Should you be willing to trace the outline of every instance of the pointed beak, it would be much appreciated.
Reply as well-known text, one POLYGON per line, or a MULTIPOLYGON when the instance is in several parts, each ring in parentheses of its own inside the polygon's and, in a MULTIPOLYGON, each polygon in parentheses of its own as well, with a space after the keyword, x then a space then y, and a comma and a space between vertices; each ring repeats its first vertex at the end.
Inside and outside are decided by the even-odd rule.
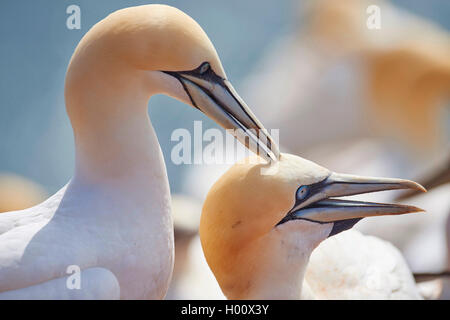
MULTIPOLYGON (((433 189, 445 184, 450 183, 450 156, 445 159, 445 161, 437 166, 422 179, 421 178, 421 182, 427 190, 433 189)), ((410 198, 415 196, 420 192, 414 189, 413 190, 409 190, 399 195, 396 199, 398 201, 410 198)))
POLYGON ((386 190, 405 189, 411 189, 425 192, 426 190, 420 185, 412 181, 400 179, 367 177, 343 174, 332 173, 329 177, 322 181, 309 186, 308 192, 307 196, 300 200, 298 199, 294 206, 279 224, 294 219, 303 219, 321 223, 334 223, 333 230, 330 235, 333 235, 337 233, 350 228, 361 219, 366 217, 388 215, 396 215, 423 211, 425 210, 412 206, 397 204, 389 204, 368 202, 336 199, 334 197, 348 196, 386 190))
POLYGON ((204 74, 200 74, 194 70, 183 72, 164 72, 175 77, 181 82, 193 105, 194 106, 225 129, 232 129, 231 133, 242 143, 249 149, 262 157, 268 162, 279 159, 279 150, 277 145, 268 132, 235 90, 229 81, 220 77, 210 70, 204 74))

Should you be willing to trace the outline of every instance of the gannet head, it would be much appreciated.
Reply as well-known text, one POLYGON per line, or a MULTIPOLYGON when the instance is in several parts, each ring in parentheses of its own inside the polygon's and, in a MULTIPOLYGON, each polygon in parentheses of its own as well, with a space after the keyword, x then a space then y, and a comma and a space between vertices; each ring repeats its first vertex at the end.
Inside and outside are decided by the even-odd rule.
POLYGON ((66 80, 66 105, 72 100, 82 100, 84 95, 92 94, 92 84, 87 85, 88 78, 97 78, 102 75, 102 86, 95 91, 117 92, 131 86, 134 91, 128 96, 141 96, 148 100, 151 95, 161 93, 175 98, 198 109, 226 129, 251 130, 259 136, 237 132, 236 136, 241 142, 267 159, 278 157, 278 150, 276 145, 258 120, 234 89, 228 80, 217 53, 209 38, 199 25, 190 17, 178 9, 164 5, 145 5, 118 10, 95 25, 81 40, 71 60, 66 80))
POLYGON ((391 189, 424 189, 415 182, 398 179, 364 177, 334 173, 310 161, 288 154, 281 154, 276 170, 271 174, 262 174, 261 168, 268 166, 253 160, 234 165, 219 179, 211 189, 204 204, 200 225, 200 236, 206 259, 226 296, 233 299, 285 298, 299 297, 304 270, 312 250, 324 239, 350 228, 363 217, 400 214, 423 211, 419 208, 403 205, 374 203, 334 199, 338 197, 391 189))

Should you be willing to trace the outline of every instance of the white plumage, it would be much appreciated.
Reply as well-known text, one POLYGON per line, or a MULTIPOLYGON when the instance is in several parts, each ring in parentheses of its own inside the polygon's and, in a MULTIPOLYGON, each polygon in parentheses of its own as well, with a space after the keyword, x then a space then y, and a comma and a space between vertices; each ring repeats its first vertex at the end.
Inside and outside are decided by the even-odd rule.
MULTIPOLYGON (((250 127, 262 131, 263 127, 238 95, 227 79, 216 51, 206 34, 194 20, 176 8, 162 5, 145 5, 117 11, 95 25, 82 39, 76 49, 68 68, 65 85, 66 108, 74 131, 76 151, 75 174, 67 185, 43 203, 25 210, 0 214, 0 298, 75 299, 146 299, 159 299, 165 296, 173 269, 173 228, 169 187, 165 165, 160 147, 148 115, 148 101, 152 95, 162 93, 173 97, 204 112, 225 128, 250 127), (68 274, 73 266, 80 269, 80 290, 67 285, 73 274, 68 274)), ((276 155, 276 144, 269 151, 276 155)), ((258 145, 263 142, 254 138, 258 145)))
MULTIPOLYGON (((409 268, 398 249, 388 242, 372 236, 365 236, 355 230, 348 230, 321 243, 312 253, 305 275, 305 282, 309 288, 309 296, 318 299, 420 299, 420 295, 409 268)), ((305 297, 309 298, 307 292, 305 297)))

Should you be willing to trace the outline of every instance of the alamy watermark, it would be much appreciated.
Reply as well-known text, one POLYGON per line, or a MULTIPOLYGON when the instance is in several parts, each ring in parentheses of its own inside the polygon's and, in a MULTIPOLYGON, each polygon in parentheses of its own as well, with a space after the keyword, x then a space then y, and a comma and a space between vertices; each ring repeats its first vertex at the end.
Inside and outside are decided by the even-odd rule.
POLYGON ((66 273, 71 275, 67 277, 66 284, 67 289, 72 290, 77 289, 75 290, 80 290, 81 288, 81 268, 77 265, 69 265, 66 270, 66 273))
POLYGON ((369 16, 368 16, 366 21, 366 25, 369 30, 377 30, 381 29, 381 10, 379 6, 375 5, 371 5, 367 7, 366 12, 369 16))
POLYGON ((70 15, 67 17, 66 24, 67 29, 72 30, 80 30, 81 28, 81 10, 79 6, 77 5, 69 5, 66 9, 66 14, 70 15))
MULTIPOLYGON (((194 121, 193 135, 187 128, 179 128, 174 130, 171 135, 171 141, 176 143, 171 150, 171 160, 175 165, 188 164, 232 164, 244 160, 258 162, 255 157, 247 158, 255 153, 266 153, 264 147, 256 142, 258 139, 264 145, 266 141, 266 134, 260 134, 254 130, 232 129, 228 129, 224 132, 215 128, 203 129, 202 121, 194 121), (235 137, 241 137, 246 140, 248 144, 248 148, 238 141, 235 137)), ((279 129, 273 129, 268 132, 273 139, 273 143, 279 145, 279 129)))

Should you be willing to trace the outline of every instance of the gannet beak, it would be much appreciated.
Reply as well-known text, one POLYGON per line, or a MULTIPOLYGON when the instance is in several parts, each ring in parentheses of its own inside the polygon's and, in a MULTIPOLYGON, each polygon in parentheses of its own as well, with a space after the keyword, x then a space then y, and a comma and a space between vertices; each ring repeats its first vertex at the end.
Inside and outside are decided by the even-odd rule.
POLYGON ((297 194, 296 204, 278 224, 281 224, 290 220, 297 219, 303 219, 320 223, 334 223, 333 229, 330 236, 350 228, 361 219, 365 217, 387 215, 396 215, 424 211, 423 209, 412 206, 396 204, 387 204, 358 201, 333 199, 333 197, 337 197, 354 195, 386 190, 403 189, 412 189, 424 192, 426 191, 422 186, 412 181, 400 179, 365 177, 352 175, 332 173, 329 177, 320 182, 307 186, 307 190, 302 192, 300 196, 298 191, 297 194))
POLYGON ((232 129, 233 135, 249 149, 262 157, 267 161, 278 160, 279 156, 279 150, 277 145, 264 127, 237 93, 229 81, 219 76, 210 68, 208 63, 203 63, 200 67, 191 71, 180 71, 176 72, 168 71, 162 71, 165 73, 175 77, 179 80, 191 100, 192 105, 204 113, 225 129, 232 129))
MULTIPOLYGON (((425 188, 428 190, 438 187, 445 184, 450 183, 450 157, 448 157, 445 162, 440 165, 431 172, 430 172, 428 176, 421 181, 425 188)), ((417 195, 419 193, 418 190, 408 190, 396 197, 397 201, 403 200, 417 195)))

